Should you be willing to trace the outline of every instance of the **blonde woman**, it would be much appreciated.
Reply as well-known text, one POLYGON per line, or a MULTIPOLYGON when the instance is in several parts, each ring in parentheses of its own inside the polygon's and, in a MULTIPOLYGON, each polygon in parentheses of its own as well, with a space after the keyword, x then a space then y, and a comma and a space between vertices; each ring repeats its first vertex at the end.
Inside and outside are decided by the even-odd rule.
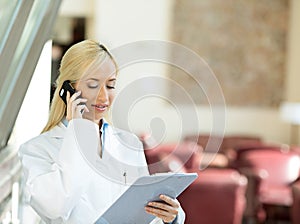
MULTIPOLYGON (((128 183, 132 183, 138 176, 149 175, 142 145, 136 136, 128 132, 113 127, 103 118, 114 100, 117 75, 117 65, 113 57, 104 46, 90 40, 86 40, 72 46, 63 57, 60 68, 60 74, 57 80, 57 86, 51 106, 49 119, 41 135, 23 144, 19 152, 24 171, 26 200, 39 215, 45 223, 68 223, 85 224, 94 223, 101 215, 128 187, 128 183), (72 96, 67 92, 66 105, 60 96, 62 84, 67 79, 76 91, 72 96), (95 166, 88 163, 95 160, 95 166), (92 167, 99 166, 98 170, 92 167)), ((165 223, 184 223, 184 213, 178 201, 162 194, 161 199, 166 203, 154 202, 145 208, 145 212, 152 214, 157 217, 152 222, 165 223)))

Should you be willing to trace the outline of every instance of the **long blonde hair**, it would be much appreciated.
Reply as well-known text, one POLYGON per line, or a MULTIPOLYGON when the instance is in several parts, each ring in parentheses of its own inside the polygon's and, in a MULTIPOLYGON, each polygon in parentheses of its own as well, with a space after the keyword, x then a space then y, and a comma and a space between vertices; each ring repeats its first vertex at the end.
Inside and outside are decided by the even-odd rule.
POLYGON ((108 55, 115 65, 117 71, 117 66, 116 62, 113 57, 104 46, 94 41, 90 40, 84 40, 70 47, 64 55, 62 59, 59 71, 59 75, 56 81, 56 89, 52 101, 48 121, 46 125, 42 131, 42 133, 48 131, 54 127, 62 120, 65 115, 66 106, 62 100, 59 95, 59 91, 62 85, 65 80, 69 80, 74 83, 81 79, 86 72, 90 67, 96 66, 100 66, 106 57, 108 55))

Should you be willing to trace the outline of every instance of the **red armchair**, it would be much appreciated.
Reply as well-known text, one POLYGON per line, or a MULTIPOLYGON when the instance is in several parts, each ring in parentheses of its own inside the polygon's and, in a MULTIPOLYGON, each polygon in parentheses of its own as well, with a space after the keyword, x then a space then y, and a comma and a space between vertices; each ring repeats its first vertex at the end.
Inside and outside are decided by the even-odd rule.
POLYGON ((219 136, 215 136, 207 134, 203 134, 201 135, 190 135, 185 137, 185 141, 193 141, 203 147, 205 153, 214 152, 212 153, 219 152, 216 154, 216 158, 213 163, 210 164, 210 166, 223 167, 233 167, 233 163, 235 162, 237 155, 236 149, 241 147, 245 147, 263 144, 261 138, 256 136, 236 135, 232 135, 224 136, 223 138, 219 136), (208 145, 208 141, 211 141, 210 145, 208 145))
POLYGON ((221 223, 228 224, 238 224, 242 223, 243 214, 245 207, 245 194, 247 183, 247 179, 234 170, 228 169, 224 169, 208 168, 207 170, 197 172, 199 176, 195 182, 180 195, 178 199, 186 214, 186 224, 217 224, 221 223))
POLYGON ((234 148, 232 150, 234 151, 235 155, 230 162, 230 167, 236 169, 237 169, 242 166, 245 166, 245 162, 246 162, 243 158, 243 157, 245 154, 246 153, 253 150, 261 150, 261 149, 273 151, 278 151, 285 152, 290 151, 290 147, 286 145, 274 144, 267 143, 263 142, 253 142, 251 143, 245 143, 238 145, 234 148))
POLYGON ((300 181, 299 181, 294 184, 293 185, 292 187, 293 203, 291 210, 292 222, 294 224, 299 224, 300 222, 300 181))
POLYGON ((155 153, 146 153, 146 158, 148 166, 149 173, 151 174, 167 172, 178 172, 182 173, 186 172, 186 169, 184 165, 180 159, 174 155, 162 152, 157 154, 155 153))
POLYGON ((162 172, 166 172, 170 171, 175 172, 196 172, 200 175, 195 182, 182 193, 178 199, 186 213, 186 223, 191 224, 206 224, 222 223, 239 224, 241 223, 245 206, 245 192, 247 183, 247 179, 239 174, 237 171, 229 169, 217 169, 209 168, 203 171, 200 171, 200 164, 202 161, 202 148, 194 142, 185 142, 178 144, 169 144, 161 145, 152 149, 145 149, 145 153, 150 173, 162 172))
MULTIPOLYGON (((156 147, 152 148, 145 149, 146 158, 150 172, 161 171, 161 167, 165 166, 166 164, 170 164, 166 166, 168 166, 175 162, 183 164, 176 169, 174 165, 172 169, 168 171, 180 172, 182 168, 187 169, 199 169, 201 160, 202 147, 193 142, 182 142, 184 143, 172 144, 163 144, 156 147)), ((165 172, 167 171, 162 171, 165 172)))
POLYGON ((202 146, 206 152, 215 151, 215 149, 206 148, 209 138, 212 142, 213 144, 211 145, 215 145, 220 142, 221 142, 219 152, 226 152, 226 150, 236 148, 237 146, 244 145, 255 144, 259 142, 261 142, 261 138, 256 136, 236 135, 232 135, 224 136, 223 138, 219 136, 215 136, 207 134, 202 134, 200 135, 193 135, 187 136, 186 135, 185 140, 189 141, 193 141, 202 146))
POLYGON ((253 149, 245 152, 240 155, 239 167, 239 171, 249 177, 249 188, 248 190, 255 194, 247 194, 250 199, 248 205, 246 205, 252 209, 248 214, 254 215, 259 222, 263 222, 266 215, 267 220, 289 219, 289 208, 292 204, 292 194, 290 185, 299 177, 300 163, 299 155, 294 152, 271 149, 270 148, 266 149, 261 148, 259 149, 253 149), (250 183, 250 180, 256 180, 255 184, 250 183), (244 163, 244 167, 240 165, 244 163), (256 176, 258 178, 252 178, 256 176))

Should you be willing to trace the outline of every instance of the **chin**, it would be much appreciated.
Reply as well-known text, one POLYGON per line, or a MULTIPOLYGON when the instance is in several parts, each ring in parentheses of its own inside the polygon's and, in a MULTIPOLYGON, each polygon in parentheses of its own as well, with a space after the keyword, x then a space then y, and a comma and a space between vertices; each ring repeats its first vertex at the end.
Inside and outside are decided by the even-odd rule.
POLYGON ((104 118, 106 113, 98 114, 100 113, 94 114, 88 113, 84 113, 83 116, 83 118, 87 119, 98 124, 101 119, 104 118))

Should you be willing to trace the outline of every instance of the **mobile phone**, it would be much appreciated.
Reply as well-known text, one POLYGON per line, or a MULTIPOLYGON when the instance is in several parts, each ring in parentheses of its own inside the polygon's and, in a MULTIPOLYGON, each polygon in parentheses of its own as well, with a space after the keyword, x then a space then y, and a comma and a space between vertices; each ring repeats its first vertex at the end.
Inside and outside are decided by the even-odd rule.
POLYGON ((59 96, 60 96, 66 105, 67 105, 67 93, 69 90, 70 94, 70 98, 76 91, 71 84, 70 80, 65 80, 67 81, 64 81, 62 86, 59 92, 59 96))

